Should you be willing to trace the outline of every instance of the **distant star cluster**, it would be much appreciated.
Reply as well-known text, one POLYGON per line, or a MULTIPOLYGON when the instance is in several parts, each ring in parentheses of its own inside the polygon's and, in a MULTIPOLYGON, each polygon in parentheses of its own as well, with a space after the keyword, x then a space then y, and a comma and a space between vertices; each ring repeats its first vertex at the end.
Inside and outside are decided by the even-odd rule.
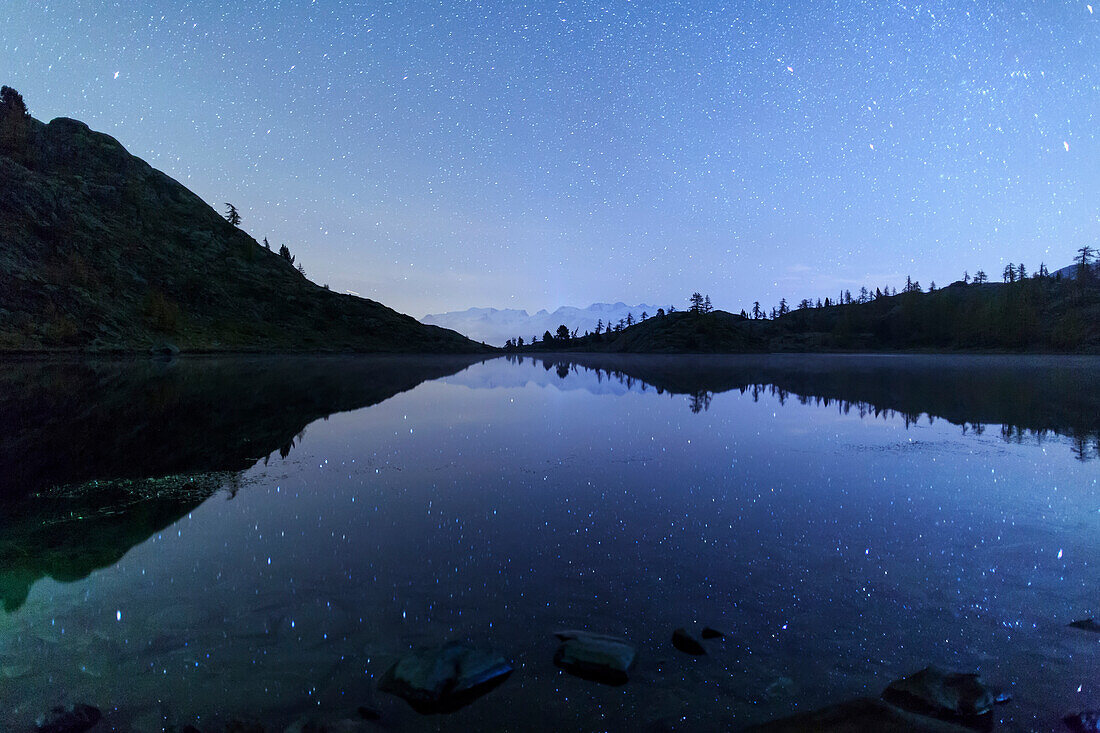
POLYGON ((105 132, 218 207, 234 202, 252 236, 291 247, 313 281, 373 298, 413 315, 483 306, 533 309, 616 301, 684 304, 693 289, 708 293, 724 310, 834 295, 841 289, 934 281, 942 285, 980 268, 997 273, 1007 262, 1063 267, 1079 246, 1100 244, 1100 12, 1081 0, 752 2, 610 0, 545 2, 443 0, 247 2, 236 0, 136 0, 132 2, 7 0, 0 11, 0 81, 19 90, 38 119, 68 115, 105 132))

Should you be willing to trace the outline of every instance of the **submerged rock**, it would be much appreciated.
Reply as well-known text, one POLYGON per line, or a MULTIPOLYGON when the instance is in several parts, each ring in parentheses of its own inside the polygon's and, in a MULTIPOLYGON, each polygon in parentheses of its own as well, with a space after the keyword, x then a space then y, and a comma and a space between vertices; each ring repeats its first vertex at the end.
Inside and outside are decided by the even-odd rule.
POLYGON ((672 644, 677 650, 690 655, 705 655, 706 651, 700 642, 689 634, 684 628, 678 628, 673 632, 672 639, 672 644))
POLYGON ((1067 727, 1076 733, 1100 733, 1100 711, 1093 711, 1089 712, 1084 712, 1068 716, 1063 720, 1067 727))
POLYGON ((992 727, 992 708, 995 703, 995 694, 981 680, 979 674, 946 672, 934 666, 929 667, 892 683, 887 687, 882 696, 886 701, 913 712, 961 722, 970 727, 985 729, 992 727))
POLYGON ((169 359, 174 358, 179 355, 180 351, 179 347, 172 343, 164 342, 150 347, 150 355, 154 357, 165 358, 169 359))
POLYGON ((811 731, 818 733, 877 733, 887 731, 906 731, 910 733, 968 733, 968 728, 949 722, 909 712, 879 699, 864 698, 772 721, 746 729, 746 733, 753 731, 760 733, 804 733, 811 731))
POLYGON ((265 729, 263 725, 255 721, 234 719, 226 723, 225 733, 265 733, 265 729))
POLYGON ((319 721, 308 719, 302 719, 296 722, 286 729, 283 733, 366 733, 377 728, 362 721, 346 719, 319 721))
POLYGON ((607 684, 618 685, 625 684, 628 680, 628 672, 634 661, 637 651, 626 641, 619 638, 577 630, 565 630, 554 634, 562 643, 555 654, 554 663, 569 673, 582 678, 607 684))
POLYGON ((794 680, 785 676, 780 676, 771 682, 764 691, 764 695, 769 698, 779 698, 793 695, 797 689, 794 680))
POLYGON ((1069 626, 1078 629, 1100 633, 1100 624, 1093 618, 1086 619, 1078 620, 1069 624, 1069 626))
POLYGON ((725 633, 708 626, 702 629, 701 634, 702 639, 706 640, 725 637, 725 633))
POLYGON ((358 707, 357 711, 362 719, 370 721, 376 721, 381 719, 381 711, 373 707, 364 705, 358 707))
POLYGON ((36 732, 41 733, 83 733, 97 724, 102 717, 100 710, 92 706, 84 704, 76 704, 63 707, 54 707, 49 713, 39 717, 36 721, 36 732))
POLYGON ((449 713, 464 707, 502 683, 513 671, 512 665, 503 658, 474 648, 463 642, 450 642, 441 646, 417 650, 400 659, 383 675, 378 689, 404 698, 414 710, 423 714, 449 713))

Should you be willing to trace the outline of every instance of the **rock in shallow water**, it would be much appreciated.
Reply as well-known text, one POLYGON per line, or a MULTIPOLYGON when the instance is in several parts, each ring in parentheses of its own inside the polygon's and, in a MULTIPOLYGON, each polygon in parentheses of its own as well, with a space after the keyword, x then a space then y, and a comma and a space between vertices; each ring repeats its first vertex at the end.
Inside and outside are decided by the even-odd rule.
POLYGON ((673 632, 672 639, 672 644, 678 650, 684 653, 697 656, 706 654, 706 650, 698 640, 693 637, 683 628, 678 628, 673 632))
POLYGON ((513 671, 513 666, 503 658, 474 648, 463 642, 450 642, 441 646, 417 650, 403 657, 384 674, 379 684, 379 689, 403 698, 419 713, 428 714, 453 712, 469 704, 502 683, 513 671))
POLYGON ((300 719, 286 729, 283 733, 365 733, 376 730, 378 728, 362 721, 343 718, 324 721, 318 721, 310 719, 300 719))
POLYGON ((1090 618, 1086 619, 1078 620, 1069 624, 1069 626, 1078 629, 1100 633, 1100 624, 1094 618, 1090 618))
POLYGON ((882 698, 895 705, 913 712, 961 722, 970 727, 985 729, 992 728, 992 709, 995 702, 994 692, 983 684, 978 674, 946 672, 934 666, 929 666, 923 670, 891 683, 883 693, 882 698))
POLYGON ((371 706, 364 705, 358 707, 357 712, 362 719, 370 721, 376 721, 381 719, 381 711, 371 706))
POLYGON ((909 733, 969 733, 969 729, 960 725, 908 712, 881 700, 865 698, 846 702, 825 708, 773 721, 746 729, 746 733, 753 731, 760 733, 804 733, 811 731, 818 733, 880 733, 888 731, 905 731, 909 733))
POLYGON ((1068 716, 1063 719, 1068 728, 1076 733, 1100 733, 1100 711, 1094 711, 1090 712, 1084 712, 1068 716))
POLYGON ((150 349, 150 355, 154 357, 171 359, 179 355, 180 351, 179 347, 172 343, 166 342, 155 344, 150 349))
POLYGON ((83 733, 97 724, 102 716, 100 710, 92 706, 84 704, 77 704, 64 707, 55 707, 47 714, 39 717, 36 721, 36 733, 83 733))
POLYGON ((634 661, 636 654, 635 648, 624 639, 577 630, 566 630, 554 634, 562 643, 555 654, 554 663, 569 673, 582 678, 607 684, 618 685, 625 684, 628 680, 627 673, 634 661))
POLYGON ((701 632, 701 636, 704 640, 720 638, 724 638, 725 636, 724 632, 718 630, 708 626, 703 628, 701 632))

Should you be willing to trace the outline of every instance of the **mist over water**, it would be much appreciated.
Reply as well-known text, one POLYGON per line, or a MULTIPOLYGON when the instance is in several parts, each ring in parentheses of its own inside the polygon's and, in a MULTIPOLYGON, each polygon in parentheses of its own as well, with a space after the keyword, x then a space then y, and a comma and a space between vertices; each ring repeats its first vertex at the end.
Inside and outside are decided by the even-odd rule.
POLYGON ((122 729, 193 723, 205 731, 235 717, 264 720, 278 730, 304 715, 352 716, 358 705, 375 707, 396 730, 731 729, 862 695, 876 696, 891 681, 930 664, 976 672, 1015 695, 995 712, 1005 729, 1055 730, 1062 715, 1097 704, 1096 636, 1065 628, 1068 622, 1100 613, 1099 408, 1093 395, 1100 359, 1088 357, 548 357, 479 361, 467 358, 196 359, 162 363, 13 363, 0 367, 5 434, 0 440, 0 725, 19 730, 56 703, 87 702, 102 708, 122 729), (451 715, 428 717, 376 689, 380 675, 411 647, 466 639, 509 658, 517 670, 502 686, 451 715), (612 688, 572 677, 553 666, 554 630, 577 627, 628 638, 639 650, 628 684, 612 688), (673 629, 695 623, 727 632, 703 657, 686 657, 668 643, 673 629))

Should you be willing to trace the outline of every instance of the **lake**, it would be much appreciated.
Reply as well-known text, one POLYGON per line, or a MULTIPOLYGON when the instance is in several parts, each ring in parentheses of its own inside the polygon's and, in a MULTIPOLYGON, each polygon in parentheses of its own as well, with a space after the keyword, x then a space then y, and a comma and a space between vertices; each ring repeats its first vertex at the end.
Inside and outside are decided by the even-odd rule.
POLYGON ((231 718, 260 720, 276 731, 305 716, 355 718, 359 705, 378 711, 378 730, 730 730, 880 691, 890 682, 929 665, 974 672, 1015 697, 994 712, 1002 730, 1058 730, 1065 714, 1100 707, 1100 635, 1066 626, 1100 612, 1100 357, 770 356, 722 357, 542 355, 481 360, 458 357, 187 358, 173 361, 7 362, 0 369, 0 726, 18 732, 55 704, 91 703, 119 730, 159 730, 162 725, 220 731, 231 718), (410 648, 462 639, 506 657, 516 670, 501 686, 450 715, 422 715, 377 687, 381 675, 410 648), (627 638, 639 652, 627 684, 613 687, 571 676, 554 665, 555 630, 578 628, 627 638), (705 624, 725 632, 702 656, 684 655, 669 643, 674 628, 699 631, 705 624))

